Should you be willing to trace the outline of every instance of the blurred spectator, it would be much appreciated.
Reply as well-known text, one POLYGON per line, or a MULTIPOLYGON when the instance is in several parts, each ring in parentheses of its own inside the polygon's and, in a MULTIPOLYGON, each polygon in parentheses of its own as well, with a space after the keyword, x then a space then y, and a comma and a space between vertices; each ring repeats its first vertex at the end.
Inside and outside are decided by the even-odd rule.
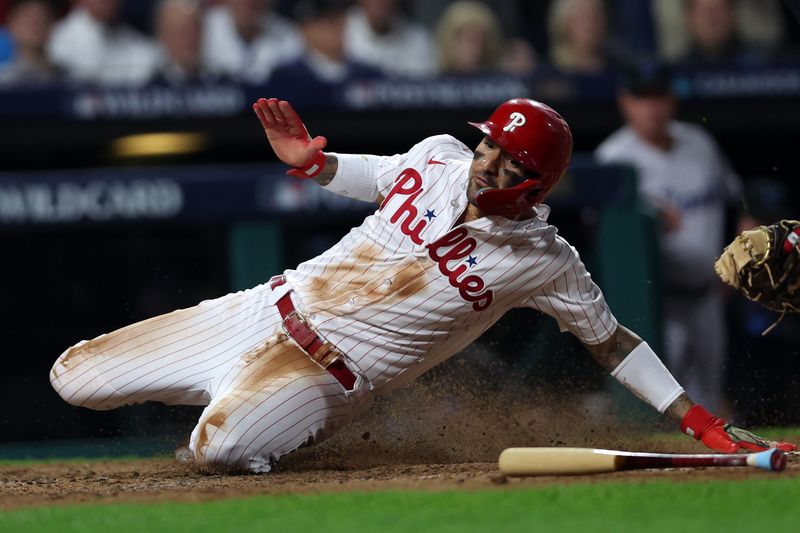
MULTIPOLYGON (((735 14, 735 34, 743 46, 760 50, 773 51, 780 48, 786 36, 785 25, 779 0, 737 0, 732 3, 735 14)), ((653 10, 657 35, 659 53, 665 60, 672 61, 685 57, 689 54, 690 36, 686 20, 686 9, 691 0, 653 0, 653 10)))
POLYGON ((46 84, 57 81, 60 77, 60 70, 50 62, 46 54, 46 48, 55 20, 55 10, 48 0, 18 0, 12 4, 8 17, 8 30, 13 40, 15 53, 13 59, 0 69, 0 86, 26 86, 46 84))
POLYGON ((282 65, 275 69, 273 76, 275 82, 291 88, 301 87, 307 83, 322 82, 334 84, 354 79, 376 78, 381 76, 381 72, 375 68, 351 59, 346 54, 344 40, 346 13, 349 3, 345 0, 299 0, 295 6, 295 18, 298 22, 305 47, 303 54, 296 60, 282 65))
POLYGON ((201 38, 202 12, 197 2, 193 0, 162 0, 156 8, 155 19, 155 30, 162 54, 161 62, 153 81, 171 84, 196 83, 214 81, 219 77, 207 71, 201 60, 201 38))
POLYGON ((722 386, 727 341, 721 285, 715 274, 713 264, 727 240, 724 232, 726 204, 735 198, 740 188, 739 178, 732 170, 711 136, 699 126, 674 120, 676 101, 668 74, 664 69, 654 65, 643 65, 631 71, 619 96, 619 106, 625 121, 625 126, 613 134, 597 148, 596 155, 602 163, 623 163, 632 165, 637 171, 639 188, 644 200, 661 215, 663 229, 661 243, 664 264, 665 344, 665 362, 693 399, 718 412, 725 404, 722 386))
POLYGON ((283 17, 272 11, 272 0, 221 0, 218 5, 209 9, 204 20, 203 53, 205 65, 210 70, 240 81, 251 83, 262 83, 268 80, 276 65, 298 58, 302 50, 302 41, 293 24, 283 17))
POLYGON ((120 0, 75 0, 73 8, 67 16, 56 24, 52 37, 48 45, 48 53, 53 62, 64 69, 69 77, 77 81, 108 85, 139 84, 146 82, 152 75, 156 67, 158 56, 157 48, 151 41, 118 20, 120 0))
POLYGON ((359 0, 358 5, 348 12, 345 34, 345 49, 350 57, 380 69, 388 74, 407 76, 425 76, 433 74, 435 70, 435 52, 432 38, 424 27, 414 23, 401 12, 400 7, 401 0, 359 0))
POLYGON ((687 0, 685 7, 685 14, 686 26, 689 33, 689 46, 686 54, 678 59, 683 64, 736 63, 749 62, 759 59, 755 49, 749 48, 744 45, 739 37, 736 26, 736 16, 734 6, 734 0, 687 0))
POLYGON ((622 46, 610 37, 606 9, 603 0, 553 0, 548 16, 548 33, 550 41, 550 62, 558 70, 569 73, 597 73, 609 68, 614 68, 626 63, 627 53, 622 46))
POLYGON ((689 32, 689 48, 686 55, 681 59, 692 61, 721 61, 734 59, 738 55, 740 44, 736 33, 735 16, 732 0, 691 0, 686 2, 685 11, 686 26, 689 32))
MULTIPOLYGON (((547 4, 549 0, 530 2, 522 2, 518 0, 482 0, 481 3, 485 4, 499 21, 500 26, 506 36, 526 36, 531 30, 530 24, 524 19, 521 7, 527 8, 532 4, 547 4)), ((428 28, 435 28, 441 19, 445 11, 453 4, 453 0, 405 0, 410 7, 410 11, 414 20, 428 28)))
POLYGON ((536 65, 536 55, 530 45, 520 39, 505 40, 498 19, 492 10, 482 2, 477 1, 463 0, 452 4, 443 14, 437 26, 436 33, 439 55, 439 71, 443 74, 474 74, 492 72, 511 72, 524 75, 532 72, 536 65))

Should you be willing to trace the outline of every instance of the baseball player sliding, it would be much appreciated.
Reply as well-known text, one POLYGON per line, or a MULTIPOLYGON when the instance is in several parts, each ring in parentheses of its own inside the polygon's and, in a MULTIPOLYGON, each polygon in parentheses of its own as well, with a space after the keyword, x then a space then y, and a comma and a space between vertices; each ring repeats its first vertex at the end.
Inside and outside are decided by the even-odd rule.
POLYGON ((369 407, 375 396, 401 386, 463 349, 513 307, 531 307, 547 314, 582 341, 595 360, 637 396, 680 424, 681 430, 717 451, 760 450, 775 446, 792 451, 795 445, 768 441, 726 423, 690 400, 647 343, 618 323, 578 255, 547 221, 549 208, 541 203, 568 167, 573 141, 568 124, 551 108, 533 100, 515 99, 501 104, 486 122, 472 124, 485 135, 474 152, 448 134, 424 139, 403 155, 385 156, 325 153, 326 138, 311 137, 288 101, 259 99, 253 107, 277 156, 292 168, 288 174, 313 180, 332 192, 377 204, 377 210, 328 251, 253 288, 140 322, 69 348, 56 361, 50 375, 52 386, 69 404, 106 410, 143 401, 206 405, 188 444, 198 464, 268 472, 284 454, 326 437, 369 407))

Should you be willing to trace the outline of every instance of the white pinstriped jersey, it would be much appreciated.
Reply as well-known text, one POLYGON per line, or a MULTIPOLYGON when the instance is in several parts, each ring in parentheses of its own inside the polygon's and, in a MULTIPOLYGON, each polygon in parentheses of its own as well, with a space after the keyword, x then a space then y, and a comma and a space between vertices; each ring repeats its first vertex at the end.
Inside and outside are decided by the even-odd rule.
POLYGON ((511 308, 529 306, 554 317, 563 331, 573 332, 583 343, 596 344, 609 338, 618 324, 576 252, 547 221, 549 207, 539 203, 534 219, 515 221, 492 215, 454 227, 467 206, 467 189, 473 152, 450 135, 438 135, 422 141, 405 154, 381 158, 376 182, 378 191, 385 199, 381 206, 328 251, 284 273, 295 292, 296 305, 323 337, 348 355, 380 393, 402 385, 466 347, 511 308))

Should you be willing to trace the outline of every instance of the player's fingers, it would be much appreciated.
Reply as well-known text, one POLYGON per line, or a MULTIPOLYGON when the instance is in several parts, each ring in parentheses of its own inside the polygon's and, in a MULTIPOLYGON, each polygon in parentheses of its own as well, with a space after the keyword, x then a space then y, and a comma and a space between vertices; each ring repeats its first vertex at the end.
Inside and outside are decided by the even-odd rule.
POLYGON ((257 102, 252 105, 253 109, 262 126, 265 130, 269 127, 269 123, 266 116, 257 102))
POLYGON ((287 121, 281 108, 279 99, 272 98, 267 101, 268 108, 275 118, 278 124, 285 126, 287 125, 287 121))
POLYGON ((292 135, 302 136, 307 136, 309 135, 305 126, 299 116, 289 102, 283 101, 278 103, 292 135))
POLYGON ((278 127, 278 122, 274 115, 269 106, 269 100, 262 98, 260 98, 256 103, 264 118, 265 129, 278 127))

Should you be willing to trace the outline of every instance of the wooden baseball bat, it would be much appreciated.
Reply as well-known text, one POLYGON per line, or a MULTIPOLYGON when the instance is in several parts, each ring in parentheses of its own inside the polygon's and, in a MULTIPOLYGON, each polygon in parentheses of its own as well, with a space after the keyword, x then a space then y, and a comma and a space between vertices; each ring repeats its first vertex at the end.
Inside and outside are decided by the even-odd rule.
POLYGON ((786 455, 782 450, 774 449, 748 454, 672 454, 631 452, 586 448, 528 447, 530 448, 509 448, 504 450, 499 457, 499 466, 502 473, 508 476, 567 475, 593 474, 638 469, 727 466, 750 466, 778 472, 783 471, 786 465, 786 455))

